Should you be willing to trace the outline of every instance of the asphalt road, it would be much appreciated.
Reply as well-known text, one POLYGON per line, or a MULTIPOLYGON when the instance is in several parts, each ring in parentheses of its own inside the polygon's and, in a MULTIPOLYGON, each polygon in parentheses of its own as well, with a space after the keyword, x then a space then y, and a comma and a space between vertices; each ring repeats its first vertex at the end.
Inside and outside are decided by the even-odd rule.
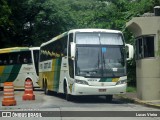
MULTIPOLYGON (((38 114, 36 115, 42 115, 42 118, 38 117, 37 120, 43 119, 48 120, 52 119, 53 120, 82 120, 80 119, 87 120, 108 120, 106 119, 113 120, 160 120, 160 109, 152 108, 147 107, 142 105, 132 103, 129 101, 125 101, 122 99, 116 96, 114 96, 113 101, 109 103, 105 101, 105 97, 89 97, 91 96, 83 97, 77 97, 72 101, 66 101, 64 96, 65 95, 52 93, 52 95, 44 95, 43 91, 34 91, 35 96, 35 100, 25 100, 27 101, 22 100, 22 97, 24 93, 23 91, 15 91, 15 99, 17 103, 17 105, 13 106, 4 106, 0 105, 0 111, 3 112, 9 111, 14 112, 18 111, 21 114, 28 115, 27 111, 28 112, 34 112, 38 114), (39 114, 36 112, 40 112, 39 114)), ((0 117, 0 120, 4 120, 13 119, 17 120, 17 114, 12 114, 12 118, 2 117, 0 117)), ((2 102, 3 98, 3 91, 0 91, 0 99, 2 102)), ((30 118, 29 119, 33 119, 35 120, 35 118, 30 118)), ((22 118, 25 119, 29 120, 28 119, 28 118, 22 118)), ((19 117, 23 117, 25 116, 21 116, 19 117)))

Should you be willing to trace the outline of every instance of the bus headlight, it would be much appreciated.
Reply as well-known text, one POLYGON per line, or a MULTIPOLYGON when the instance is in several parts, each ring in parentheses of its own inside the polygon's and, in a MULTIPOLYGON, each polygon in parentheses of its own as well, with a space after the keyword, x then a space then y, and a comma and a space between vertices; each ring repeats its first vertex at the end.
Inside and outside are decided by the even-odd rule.
POLYGON ((75 80, 75 83, 80 84, 89 85, 88 82, 87 82, 83 80, 75 80))
POLYGON ((117 82, 116 85, 125 84, 127 83, 127 80, 121 80, 117 82))

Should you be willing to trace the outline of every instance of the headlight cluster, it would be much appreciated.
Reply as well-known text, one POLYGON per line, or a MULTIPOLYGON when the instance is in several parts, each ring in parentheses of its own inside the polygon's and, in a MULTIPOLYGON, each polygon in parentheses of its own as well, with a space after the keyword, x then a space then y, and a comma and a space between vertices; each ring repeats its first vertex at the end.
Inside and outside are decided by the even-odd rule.
POLYGON ((127 80, 121 80, 117 82, 116 85, 125 84, 127 83, 127 80))
POLYGON ((80 84, 89 85, 88 82, 87 82, 83 80, 75 80, 75 83, 80 84))

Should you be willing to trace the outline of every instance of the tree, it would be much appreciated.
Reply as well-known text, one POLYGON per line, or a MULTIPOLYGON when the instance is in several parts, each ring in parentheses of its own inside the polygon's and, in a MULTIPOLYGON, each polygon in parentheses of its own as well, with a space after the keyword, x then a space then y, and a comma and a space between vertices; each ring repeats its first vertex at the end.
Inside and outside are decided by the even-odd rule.
MULTIPOLYGON (((67 21, 72 21, 67 11, 61 7, 57 5, 57 2, 50 0, 44 0, 46 1, 40 0, 21 0, 21 3, 17 0, 9 0, 4 2, 4 5, 8 6, 9 10, 10 10, 10 14, 8 14, 8 21, 10 21, 6 23, 10 23, 12 24, 7 24, 5 28, 3 29, 6 30, 2 33, 1 31, 1 39, 3 36, 3 41, 6 41, 2 47, 9 46, 32 46, 39 45, 43 42, 48 40, 62 32, 66 31, 72 23, 67 21)), ((1 10, 5 12, 5 8, 1 8, 4 10, 1 10)), ((1 17, 2 20, 5 17, 1 17)))
POLYGON ((0 17, 0 39, 4 46, 0 46, 0 47, 15 46, 31 46, 39 45, 43 42, 46 41, 59 34, 70 29, 81 28, 96 28, 115 29, 122 30, 127 38, 126 41, 128 43, 133 43, 133 39, 130 39, 131 34, 125 29, 125 23, 133 17, 135 16, 139 16, 145 12, 153 11, 153 6, 160 4, 159 0, 100 0, 53 0, 21 0, 21 3, 17 0, 1 0, 0 9, 1 10, 0 17))
POLYGON ((33 29, 32 40, 35 40, 40 43, 39 44, 45 41, 47 41, 53 37, 67 30, 73 24, 72 21, 71 23, 72 19, 68 11, 63 7, 61 7, 59 6, 57 1, 50 0, 46 0, 42 5, 41 3, 41 8, 39 12, 35 17, 32 24, 33 24, 33 29))
MULTIPOLYGON (((134 17, 140 16, 146 12, 153 12, 153 7, 160 4, 160 0, 20 0, 22 1, 16 0, 0 0, 0 41, 1 43, 0 48, 4 47, 23 46, 40 46, 41 43, 49 40, 55 36, 63 32, 71 29, 82 28, 95 28, 114 29, 123 31, 125 37, 126 43, 134 44, 134 38, 132 34, 127 30, 125 25, 128 21, 134 17)), ((128 64, 128 74, 130 81, 135 80, 135 61, 130 61, 128 64)))
POLYGON ((12 24, 10 20, 9 21, 9 17, 11 13, 11 11, 8 5, 6 0, 1 0, 0 3, 0 12, 1 10, 0 15, 0 43, 1 41, 0 47, 4 47, 4 45, 6 45, 10 44, 10 41, 6 41, 6 38, 8 38, 9 30, 9 26, 13 25, 12 24))

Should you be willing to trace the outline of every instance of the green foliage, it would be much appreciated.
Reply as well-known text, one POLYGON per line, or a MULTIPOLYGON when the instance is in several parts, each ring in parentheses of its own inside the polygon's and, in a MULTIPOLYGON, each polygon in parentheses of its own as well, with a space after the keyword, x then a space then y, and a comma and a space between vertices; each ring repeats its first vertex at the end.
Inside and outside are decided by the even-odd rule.
POLYGON ((0 12, 1 10, 0 15, 0 26, 4 26, 3 25, 8 23, 9 21, 9 19, 8 18, 11 12, 9 6, 8 6, 6 1, 5 0, 1 0, 0 3, 0 12))
POLYGON ((127 92, 133 92, 131 93, 136 92, 136 88, 134 87, 129 87, 131 86, 127 87, 127 91, 126 89, 127 92))
POLYGON ((127 61, 127 78, 128 86, 136 86, 136 64, 134 58, 133 60, 127 61))
POLYGON ((0 39, 2 43, 5 43, 0 47, 15 46, 22 46, 26 45, 28 46, 33 45, 31 46, 39 45, 43 42, 48 40, 57 35, 67 30, 77 28, 98 28, 117 29, 123 31, 127 37, 126 42, 129 43, 133 43, 133 37, 125 28, 125 23, 133 17, 135 16, 139 16, 145 12, 153 12, 153 7, 160 4, 159 0, 133 0, 135 1, 129 0, 21 0, 21 2, 18 0, 1 0, 0 9, 1 10, 0 17, 0 39))
POLYGON ((33 32, 32 36, 32 40, 37 40, 36 43, 36 45, 38 45, 45 41, 46 41, 59 34, 67 30, 73 23, 71 22, 72 20, 69 13, 66 9, 63 8, 58 5, 58 3, 52 0, 45 0, 45 2, 41 3, 41 8, 37 14, 35 16, 34 20, 32 22, 32 28, 33 26, 32 32, 33 32))
MULTIPOLYGON (((98 28, 113 29, 117 29, 123 31, 125 37, 126 43, 134 44, 134 38, 132 34, 126 29, 125 25, 128 21, 134 17, 139 16, 146 12, 153 12, 153 7, 159 5, 160 5, 160 0, 19 0, 0 0, 0 39, 1 45, 0 43, 0 48, 4 47, 23 46, 39 46, 42 42, 47 41, 53 37, 61 33, 70 29, 81 28, 98 28)), ((133 60, 128 63, 128 74, 129 82, 135 81, 135 61, 133 60)))
POLYGON ((10 25, 11 26, 12 25, 11 20, 10 22, 9 17, 11 13, 10 7, 8 5, 6 0, 1 0, 0 3, 0 12, 1 10, 0 15, 0 38, 1 42, 0 47, 2 47, 2 45, 7 44, 11 43, 10 42, 5 40, 6 37, 9 37, 7 36, 6 35, 10 32, 8 30, 10 25))

